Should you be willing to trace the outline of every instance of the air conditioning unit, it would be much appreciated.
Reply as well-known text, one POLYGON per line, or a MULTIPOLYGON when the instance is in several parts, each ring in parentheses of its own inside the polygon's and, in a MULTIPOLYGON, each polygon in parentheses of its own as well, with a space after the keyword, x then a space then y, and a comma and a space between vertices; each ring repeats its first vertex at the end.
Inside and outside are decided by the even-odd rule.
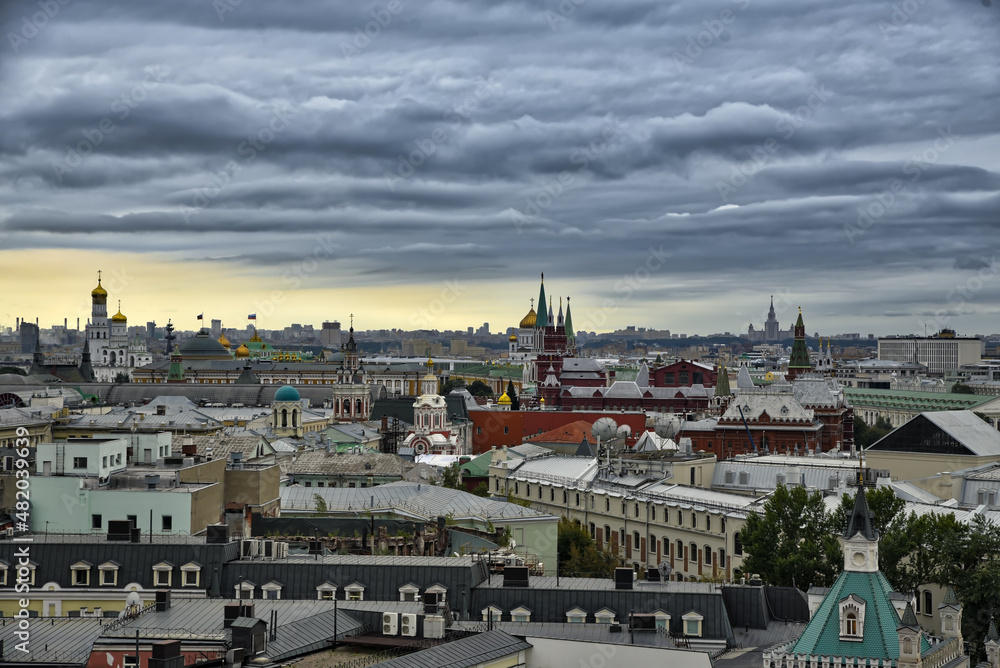
POLYGON ((401 616, 401 620, 400 635, 408 637, 415 637, 417 632, 417 615, 414 613, 403 613, 401 616))
POLYGON ((263 547, 262 556, 266 559, 275 559, 275 541, 271 540, 262 540, 263 547))
POLYGON ((259 555, 259 545, 260 541, 254 540, 243 540, 241 543, 241 557, 251 559, 259 555))
POLYGON ((287 558, 288 554, 288 542, 275 542, 275 559, 283 559, 287 558))
POLYGON ((397 613, 385 612, 382 616, 382 631, 383 635, 397 635, 398 631, 398 622, 399 614, 397 613))

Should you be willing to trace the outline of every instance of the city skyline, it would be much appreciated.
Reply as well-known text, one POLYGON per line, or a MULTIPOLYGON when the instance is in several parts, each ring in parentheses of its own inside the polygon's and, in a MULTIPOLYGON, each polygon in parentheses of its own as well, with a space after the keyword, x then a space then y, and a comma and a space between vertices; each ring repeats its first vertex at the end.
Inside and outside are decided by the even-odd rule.
POLYGON ((86 319, 85 302, 99 269, 131 278, 110 297, 134 323, 171 318, 182 328, 201 311, 232 326, 256 310, 259 321, 318 323, 354 312, 361 328, 460 328, 488 321, 495 332, 518 323, 544 270, 551 295, 572 296, 576 329, 604 331, 632 324, 684 332, 740 332, 763 323, 771 293, 782 300, 778 320, 787 328, 801 305, 809 332, 903 334, 950 327, 967 334, 997 331, 1000 297, 995 235, 1000 173, 1000 130, 995 117, 998 7, 966 2, 916 3, 914 11, 858 1, 832 6, 746 0, 672 5, 636 0, 609 7, 587 2, 436 3, 378 2, 362 7, 314 0, 289 8, 187 0, 162 7, 109 0, 96 8, 69 3, 35 27, 36 2, 5 2, 0 14, 6 40, 0 75, 13 93, 0 101, 7 129, 0 153, 0 265, 13 290, 5 298, 0 318, 86 319))

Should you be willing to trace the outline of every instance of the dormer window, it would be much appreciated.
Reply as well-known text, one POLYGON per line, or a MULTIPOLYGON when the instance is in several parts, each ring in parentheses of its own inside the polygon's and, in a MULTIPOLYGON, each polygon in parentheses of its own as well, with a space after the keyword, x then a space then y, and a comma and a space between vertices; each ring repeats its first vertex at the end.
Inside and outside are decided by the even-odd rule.
POLYGON ((173 564, 166 562, 161 562, 153 566, 154 578, 154 586, 161 587, 172 587, 172 582, 173 564))
POLYGON ((90 573, 92 565, 91 563, 85 561, 81 561, 71 565, 72 577, 72 584, 75 586, 90 586, 90 573))
POLYGON ((865 609, 865 601, 857 596, 853 594, 839 601, 840 623, 840 640, 847 641, 863 641, 863 636, 865 609))
POLYGON ((120 565, 118 562, 112 561, 108 561, 99 565, 100 578, 99 583, 102 586, 117 586, 118 572, 120 565))

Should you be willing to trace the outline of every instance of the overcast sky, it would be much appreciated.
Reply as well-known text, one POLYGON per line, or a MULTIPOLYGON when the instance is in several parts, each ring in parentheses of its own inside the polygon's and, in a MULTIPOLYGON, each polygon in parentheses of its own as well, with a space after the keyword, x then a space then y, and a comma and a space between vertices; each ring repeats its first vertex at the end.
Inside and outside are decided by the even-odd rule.
POLYGON ((185 329, 199 312, 241 328, 252 311, 266 328, 356 316, 357 327, 452 328, 489 322, 494 331, 518 324, 544 270, 549 295, 571 295, 576 327, 600 331, 632 324, 684 332, 745 331, 748 322, 761 324, 772 293, 784 328, 801 305, 809 332, 911 333, 949 325, 964 334, 1000 332, 1000 194, 1000 2, 984 0, 814 1, 498 0, 357 2, 232 0, 52 0, 47 4, 4 0, 0 86, 0 273, 6 285, 0 323, 38 316, 43 325, 88 315, 87 299, 99 268, 112 278, 109 290, 132 324, 172 319, 185 329))

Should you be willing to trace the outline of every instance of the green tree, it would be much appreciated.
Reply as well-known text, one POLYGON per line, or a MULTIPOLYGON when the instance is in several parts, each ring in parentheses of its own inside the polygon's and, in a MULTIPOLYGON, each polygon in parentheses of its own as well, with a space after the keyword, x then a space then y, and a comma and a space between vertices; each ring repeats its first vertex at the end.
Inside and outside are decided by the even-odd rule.
POLYGON ((440 392, 441 395, 449 395, 452 390, 465 388, 466 386, 464 379, 450 379, 442 385, 440 392))
POLYGON ((324 498, 319 494, 315 493, 313 498, 314 500, 314 507, 318 515, 328 514, 328 507, 326 503, 324 498))
POLYGON ((455 462, 443 470, 442 477, 442 486, 448 488, 459 490, 466 490, 462 484, 462 474, 458 463, 455 462))
POLYGON ((26 376, 27 374, 24 370, 18 367, 8 366, 0 367, 0 374, 11 374, 23 376, 26 376))
POLYGON ((766 583, 781 586, 794 586, 804 590, 812 586, 830 586, 842 567, 843 556, 836 534, 833 517, 826 514, 822 493, 818 492, 809 493, 805 488, 779 485, 772 496, 765 502, 761 512, 750 512, 741 535, 745 557, 743 567, 743 572, 759 574, 766 583))
POLYGON ((493 397, 494 393, 487 384, 479 380, 477 380, 467 387, 469 391, 473 396, 482 397, 493 397))
POLYGON ((874 424, 870 426, 859 417, 855 416, 854 421, 854 436, 856 445, 861 448, 865 448, 871 445, 892 431, 893 427, 886 418, 879 416, 874 424))
POLYGON ((489 497, 489 486, 487 482, 483 481, 478 484, 472 491, 471 493, 477 496, 482 497, 489 497))
POLYGON ((130 383, 131 381, 128 373, 124 372, 117 372, 114 377, 113 383, 130 383))
POLYGON ((509 379, 507 388, 506 393, 511 400, 511 410, 519 410, 520 406, 519 399, 514 388, 512 380, 509 379))
POLYGON ((559 522, 557 548, 560 575, 571 577, 610 577, 620 562, 615 554, 606 550, 598 550, 596 544, 587 531, 579 524, 564 517, 559 522))
POLYGON ((958 382, 952 386, 951 391, 952 393, 965 394, 975 394, 973 388, 966 384, 958 382))

